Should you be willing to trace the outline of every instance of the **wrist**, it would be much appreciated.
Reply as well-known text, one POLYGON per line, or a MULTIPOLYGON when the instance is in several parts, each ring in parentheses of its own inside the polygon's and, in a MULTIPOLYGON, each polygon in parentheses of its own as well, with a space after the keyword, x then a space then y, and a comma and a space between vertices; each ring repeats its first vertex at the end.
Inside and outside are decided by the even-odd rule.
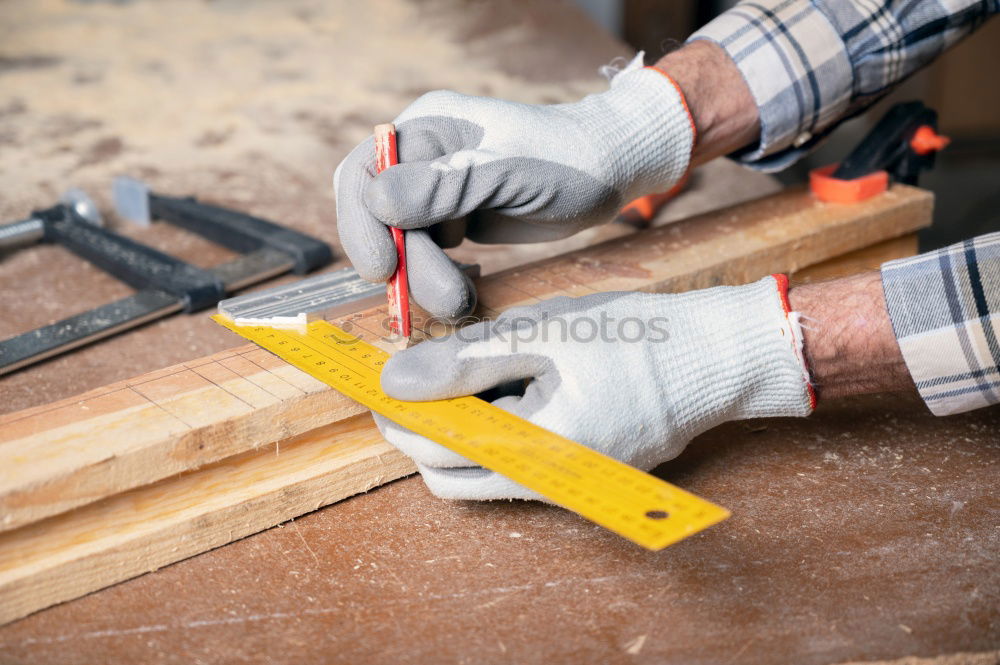
POLYGON ((752 283, 737 288, 738 295, 725 314, 729 322, 731 340, 728 345, 746 393, 739 398, 745 405, 741 418, 754 418, 784 416, 807 416, 816 408, 817 396, 811 381, 802 348, 802 331, 797 319, 793 316, 788 296, 789 290, 788 277, 782 274, 774 274, 752 283))
POLYGON ((804 352, 813 382, 819 395, 824 398, 912 389, 913 384, 893 332, 886 305, 879 272, 875 271, 837 280, 793 287, 788 294, 792 309, 803 316, 804 352))
POLYGON ((691 166, 696 166, 744 147, 758 140, 760 132, 759 112, 748 85, 734 62, 720 46, 706 40, 696 40, 663 57, 655 64, 655 68, 666 73, 679 86, 692 116, 698 137, 691 158, 691 166))

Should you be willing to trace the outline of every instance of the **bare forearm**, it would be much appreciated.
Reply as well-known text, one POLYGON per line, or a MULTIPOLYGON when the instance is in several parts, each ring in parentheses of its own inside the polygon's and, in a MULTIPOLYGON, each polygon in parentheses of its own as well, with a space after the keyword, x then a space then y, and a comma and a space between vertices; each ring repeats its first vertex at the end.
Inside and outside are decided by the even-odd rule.
POLYGON ((792 310, 808 317, 803 321, 804 349, 812 378, 819 397, 837 397, 856 394, 908 390, 914 387, 893 332, 886 307, 880 274, 875 271, 841 279, 794 287, 788 292, 792 310))
POLYGON ((660 59, 655 66, 671 76, 683 92, 697 129, 697 141, 692 157, 692 166, 697 166, 717 157, 728 154, 757 140, 760 132, 758 109, 741 73, 728 55, 716 44, 706 41, 694 41, 660 59))
MULTIPOLYGON (((804 349, 818 394, 824 397, 913 389, 913 384, 893 333, 886 307, 879 272, 871 272, 847 278, 792 288, 789 294, 792 309, 806 316, 804 349)), ((655 66, 670 75, 682 90, 695 123, 698 135, 691 162, 695 166, 744 147, 758 140, 760 132, 759 113, 751 93, 736 65, 720 47, 708 41, 695 41, 661 58, 655 66)))

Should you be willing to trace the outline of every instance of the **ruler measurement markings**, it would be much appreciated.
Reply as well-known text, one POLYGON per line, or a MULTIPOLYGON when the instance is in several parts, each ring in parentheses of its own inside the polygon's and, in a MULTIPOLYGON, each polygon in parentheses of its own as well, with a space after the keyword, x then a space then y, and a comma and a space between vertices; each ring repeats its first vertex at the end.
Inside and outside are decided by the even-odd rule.
POLYGON ((305 333, 276 330, 261 326, 239 328, 222 321, 223 325, 247 337, 313 376, 385 416, 533 489, 562 505, 617 533, 655 550, 726 518, 727 512, 697 497, 520 418, 471 396, 423 403, 400 402, 385 395, 380 386, 380 373, 388 354, 322 320, 309 324, 305 333), (661 513, 662 519, 653 519, 653 513, 661 513))
MULTIPOLYGON (((601 468, 607 457, 529 423, 532 428, 536 428, 541 437, 526 438, 531 435, 527 432, 513 432, 512 436, 516 437, 517 446, 501 443, 481 443, 474 439, 468 442, 472 446, 468 450, 470 459, 478 456, 472 451, 477 450, 493 458, 499 458, 506 463, 510 463, 515 458, 508 456, 513 453, 522 458, 530 458, 558 474, 569 476, 592 487, 606 487, 608 480, 606 470, 601 468), (582 469, 572 464, 572 460, 579 460, 581 454, 589 453, 592 460, 582 469), (563 459, 554 458, 544 453, 542 449, 551 451, 563 459), (566 442, 562 445, 554 443, 557 439, 566 442)), ((651 496, 649 491, 641 493, 633 491, 636 484, 632 482, 630 476, 636 475, 633 470, 623 466, 621 473, 615 475, 626 477, 627 481, 622 483, 620 489, 635 495, 635 500, 640 501, 645 505, 651 501, 660 501, 663 497, 651 496)), ((499 412, 498 418, 520 422, 519 418, 490 405, 499 412)), ((467 452, 464 446, 459 452, 467 452)))
MULTIPOLYGON (((516 452, 522 457, 531 457, 539 464, 556 473, 571 474, 580 483, 586 484, 590 489, 599 490, 605 487, 607 479, 593 462, 585 462, 588 473, 581 474, 580 470, 561 464, 556 464, 555 460, 539 457, 531 444, 544 445, 544 440, 525 441, 524 438, 530 434, 526 432, 519 432, 518 443, 516 452)), ((498 454, 472 442, 468 442, 459 452, 488 466, 490 461, 500 458, 498 454)), ((343 344, 350 344, 346 351, 333 346, 327 346, 337 352, 341 356, 354 362, 358 360, 353 358, 347 351, 359 349, 356 340, 349 338, 338 343, 343 344)), ((412 412, 407 416, 415 422, 410 422, 410 428, 420 430, 424 424, 422 415, 418 412, 412 412)), ((646 511, 650 509, 648 505, 651 501, 659 503, 664 499, 658 497, 635 497, 641 502, 641 506, 635 505, 636 511, 643 507, 646 511)), ((373 391, 370 384, 359 387, 355 386, 358 392, 349 391, 355 395, 373 391)), ((299 339, 299 334, 294 337, 284 335, 287 341, 302 342, 303 346, 312 346, 299 339)), ((502 458, 505 464, 511 464, 513 458, 506 456, 502 458)), ((448 434, 453 438, 458 433, 453 430, 448 430, 448 434)), ((377 378, 374 373, 365 373, 367 378, 377 378)), ((504 444, 503 449, 511 450, 514 446, 504 444)), ((269 337, 278 337, 266 332, 265 328, 265 334, 269 337)), ((521 420, 513 416, 507 416, 512 420, 521 420)), ((315 378, 320 378, 324 373, 320 372, 315 378)), ((495 421, 496 417, 485 413, 495 421)), ((497 409, 498 413, 507 414, 501 410, 497 409)), ((336 335, 332 334, 328 336, 336 338, 336 335)), ((365 354, 373 356, 383 354, 365 354)), ((552 445, 561 451, 561 447, 552 445)), ((626 485, 621 489, 629 489, 626 485)), ((290 353, 293 347, 287 349, 290 353)), ((575 454, 573 458, 579 458, 575 454)), ((386 358, 389 354, 384 354, 386 358)), ((478 415, 474 413, 474 417, 478 415)))
MULTIPOLYGON (((573 448, 566 450, 563 446, 547 445, 538 440, 526 440, 520 436, 516 446, 500 444, 500 449, 491 444, 479 444, 473 439, 470 447, 456 446, 457 451, 476 461, 485 453, 487 460, 501 459, 506 465, 516 462, 518 458, 531 458, 534 462, 559 475, 570 476, 578 483, 583 483, 590 489, 600 491, 607 488, 608 476, 601 470, 600 465, 592 462, 583 470, 543 455, 538 449, 538 445, 548 449, 555 448, 558 455, 579 460, 578 448, 579 444, 565 440, 573 448)), ((623 500, 628 500, 638 511, 641 506, 643 512, 656 508, 663 508, 662 503, 670 501, 670 494, 638 493, 634 491, 634 483, 630 481, 621 484, 619 498, 623 500)), ((594 459, 603 463, 607 459, 598 453, 584 449, 592 453, 594 459)), ((632 470, 625 467, 619 475, 628 476, 633 475, 632 470)), ((554 437, 559 435, 545 432, 554 437)), ((517 416, 510 416, 513 420, 517 416)))
MULTIPOLYGON (((292 350, 295 344, 300 344, 308 347, 319 354, 324 355, 320 349, 316 349, 306 342, 308 336, 301 336, 297 334, 293 337, 286 332, 275 330, 269 333, 266 327, 255 327, 255 331, 269 338, 274 338, 274 344, 279 347, 291 344, 286 351, 293 353, 298 353, 292 350)), ((348 360, 352 365, 356 365, 353 371, 366 372, 369 368, 355 358, 332 346, 328 345, 326 346, 337 353, 338 357, 334 362, 341 362, 346 366, 348 360)))

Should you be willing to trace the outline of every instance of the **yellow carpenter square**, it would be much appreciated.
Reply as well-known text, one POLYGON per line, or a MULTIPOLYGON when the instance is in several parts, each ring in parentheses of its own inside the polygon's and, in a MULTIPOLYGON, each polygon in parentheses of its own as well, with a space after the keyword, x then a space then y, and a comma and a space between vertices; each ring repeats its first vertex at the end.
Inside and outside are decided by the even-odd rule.
POLYGON ((535 425, 473 396, 425 402, 403 402, 387 396, 380 387, 380 372, 390 355, 325 321, 311 322, 303 331, 278 329, 262 326, 238 326, 217 315, 214 320, 367 407, 489 469, 496 471, 535 491, 554 502, 651 550, 661 549, 728 517, 730 512, 666 482, 535 425))

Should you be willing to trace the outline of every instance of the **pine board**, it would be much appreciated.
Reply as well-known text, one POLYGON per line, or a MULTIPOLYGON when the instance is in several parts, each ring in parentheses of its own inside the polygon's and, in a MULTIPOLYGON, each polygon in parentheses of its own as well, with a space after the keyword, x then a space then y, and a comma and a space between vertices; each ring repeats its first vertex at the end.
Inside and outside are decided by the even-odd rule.
POLYGON ((6 623, 32 612, 77 597, 250 535, 305 513, 414 472, 413 462, 383 440, 368 415, 359 415, 326 425, 306 434, 233 457, 213 465, 115 496, 25 527, 0 535, 0 623, 6 623))

